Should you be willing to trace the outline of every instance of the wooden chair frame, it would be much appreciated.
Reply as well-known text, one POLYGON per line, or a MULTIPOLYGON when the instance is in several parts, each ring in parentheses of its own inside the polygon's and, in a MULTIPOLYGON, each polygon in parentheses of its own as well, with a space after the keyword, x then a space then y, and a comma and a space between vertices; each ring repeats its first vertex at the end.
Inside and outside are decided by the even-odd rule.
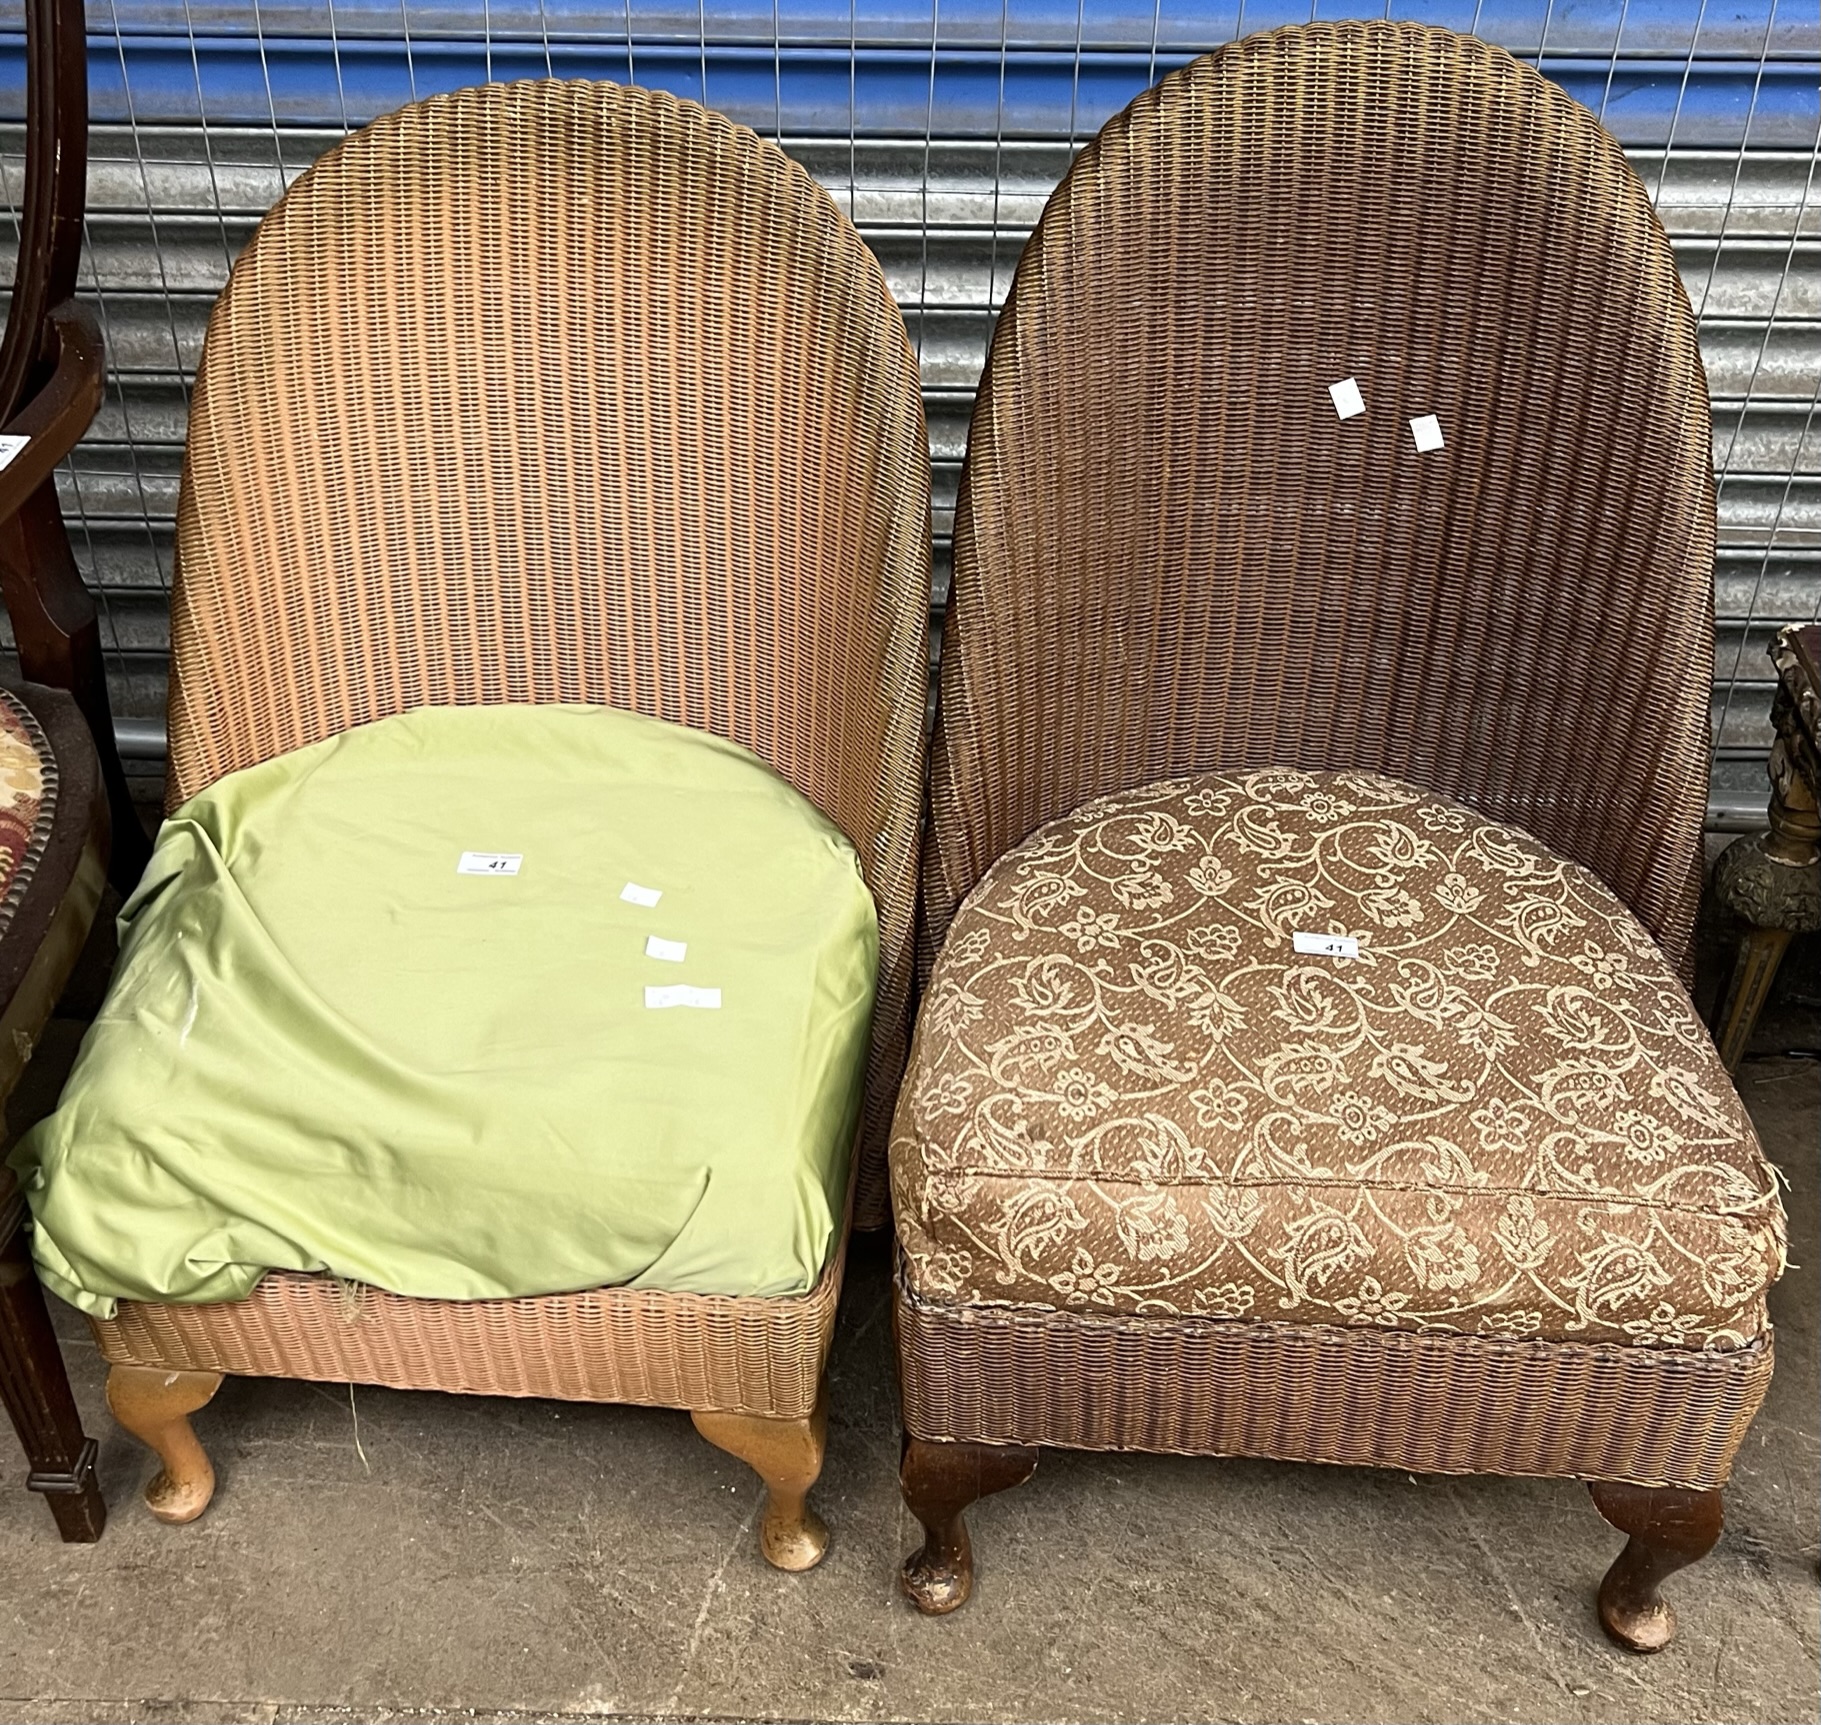
MULTIPOLYGON (((103 348, 92 317, 72 300, 81 241, 87 130, 86 44, 81 0, 26 0, 28 99, 25 191, 12 304, 0 354, 0 431, 26 441, 0 472, 0 587, 28 684, 15 697, 44 761, 43 847, 0 939, 0 1101, 10 1094, 69 978, 94 920, 110 858, 123 884, 135 878, 147 852, 116 753, 92 599, 76 574, 58 504, 54 472, 86 430, 103 398, 103 348)), ((105 1526, 105 1508, 95 1478, 96 1441, 85 1436, 24 1235, 25 1203, 10 1172, 0 1165, 0 1395, 28 1457, 27 1489, 44 1494, 65 1542, 93 1542, 105 1526)))
POLYGON ((34 440, 0 473, 0 592, 12 621, 22 674, 30 681, 69 690, 88 721, 101 767, 114 836, 110 873, 123 896, 136 884, 150 851, 117 753, 94 600, 76 570, 55 489, 54 471, 90 423, 103 398, 105 383, 101 337, 92 316, 74 300, 81 249, 87 166, 87 70, 84 14, 80 0, 26 0, 28 79, 26 178, 12 305, 0 354, 0 421, 6 432, 34 440))

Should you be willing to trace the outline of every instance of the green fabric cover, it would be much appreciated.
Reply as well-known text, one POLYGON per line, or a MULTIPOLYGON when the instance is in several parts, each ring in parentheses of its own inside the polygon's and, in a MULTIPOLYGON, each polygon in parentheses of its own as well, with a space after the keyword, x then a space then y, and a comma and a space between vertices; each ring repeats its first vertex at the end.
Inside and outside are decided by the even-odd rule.
POLYGON ((325 1272, 409 1295, 462 1299, 544 1294, 615 1284, 726 1295, 793 1295, 816 1282, 841 1222, 876 979, 877 919, 852 846, 816 809, 748 752, 710 735, 610 708, 500 706, 414 710, 225 777, 166 821, 143 882, 121 912, 121 960, 56 1111, 14 1153, 35 1216, 35 1255, 46 1284, 87 1312, 110 1316, 115 1300, 220 1301, 246 1296, 267 1268, 325 1272), (721 991, 721 1009, 647 1007, 644 989, 680 984, 721 991), (519 873, 494 878, 457 872, 463 852, 519 853, 519 873), (645 955, 651 935, 687 944, 681 963, 645 955), (653 909, 620 897, 629 881, 663 893, 653 909))

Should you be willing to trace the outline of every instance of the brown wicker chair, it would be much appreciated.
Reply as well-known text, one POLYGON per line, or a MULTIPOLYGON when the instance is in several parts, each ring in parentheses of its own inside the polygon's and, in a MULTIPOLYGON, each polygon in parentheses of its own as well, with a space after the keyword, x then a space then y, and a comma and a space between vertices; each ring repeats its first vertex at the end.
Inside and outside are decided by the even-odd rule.
POLYGON ((1167 77, 1106 126, 1052 198, 1020 264, 972 421, 944 646, 923 901, 930 976, 892 1142, 906 1501, 926 1531, 904 1583, 924 1611, 953 1610, 972 1587, 966 1505, 1028 1476, 1045 1444, 1582 1478, 1630 1542, 1601 1589, 1602 1621, 1631 1647, 1661 1646, 1673 1625, 1655 1585, 1718 1538, 1721 1487, 1772 1368, 1763 1292, 1782 1265, 1776 1185, 1685 996, 1705 799, 1714 517, 1709 410, 1691 314, 1662 230, 1617 145, 1580 106, 1498 48, 1415 24, 1292 27, 1246 39, 1167 77), (1358 939, 1357 958, 1296 952, 1302 933, 1358 939), (1366 411, 1343 416, 1328 387, 1353 378, 1366 411), (1445 445, 1424 450, 1411 422, 1432 414, 1445 445), (1609 675, 1617 640, 1637 674, 1609 675))
MULTIPOLYGON (((178 524, 167 800, 173 808, 225 773, 413 706, 514 702, 603 702, 716 732, 752 749, 838 824, 856 845, 880 912, 881 972, 863 1137, 876 1170, 907 1028, 927 665, 928 479, 917 365, 876 263, 830 200, 775 147, 702 107, 629 87, 539 81, 470 90, 416 104, 366 127, 318 161, 265 220, 213 313, 193 401, 178 524)), ((803 1500, 822 1463, 822 1379, 845 1254, 845 1234, 812 1292, 796 1298, 718 1298, 623 1289, 475 1304, 409 1299, 302 1274, 269 1274, 247 1300, 223 1305, 127 1304, 96 1328, 116 1415, 164 1460, 148 1500, 169 1521, 201 1513, 213 1478, 186 1420, 230 1373, 689 1408, 704 1437, 753 1464, 771 1491, 760 1544, 775 1565, 811 1567, 827 1536, 803 1500)))

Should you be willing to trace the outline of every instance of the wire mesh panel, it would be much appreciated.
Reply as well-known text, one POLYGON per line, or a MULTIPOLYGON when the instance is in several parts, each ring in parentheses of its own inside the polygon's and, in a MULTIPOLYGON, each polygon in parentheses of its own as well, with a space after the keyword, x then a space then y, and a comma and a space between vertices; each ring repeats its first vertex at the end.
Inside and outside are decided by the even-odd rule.
MULTIPOLYGON (((1721 827, 1762 821, 1771 680, 1764 646, 1782 623, 1821 617, 1821 29, 1814 0, 1453 0, 1381 5, 1202 0, 564 0, 89 0, 92 138, 85 285, 108 339, 107 403, 60 480, 79 563, 97 592, 123 747, 153 773, 160 761, 171 546, 188 391, 208 310, 234 258, 285 184, 347 130, 411 99, 479 81, 551 75, 630 80, 702 100, 783 143, 851 214, 882 263, 920 352, 936 480, 937 608, 945 591, 949 525, 972 394, 1022 244, 1077 146, 1161 73, 1240 34, 1308 18, 1406 17, 1474 32, 1537 64, 1616 132, 1656 199, 1697 312, 1714 405, 1719 514, 1712 818, 1721 827)), ((9 282, 22 168, 25 63, 21 6, 0 6, 0 191, 12 208, 0 268, 9 282)))

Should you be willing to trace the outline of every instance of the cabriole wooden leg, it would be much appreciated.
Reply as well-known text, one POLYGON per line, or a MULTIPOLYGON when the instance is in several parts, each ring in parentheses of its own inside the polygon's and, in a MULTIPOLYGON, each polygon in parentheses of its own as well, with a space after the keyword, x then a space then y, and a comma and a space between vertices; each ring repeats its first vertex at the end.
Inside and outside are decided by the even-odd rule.
POLYGON ((208 1505, 215 1489, 214 1469, 193 1431, 188 1416, 208 1403, 223 1381, 220 1373, 196 1371, 171 1371, 160 1368, 117 1364, 111 1367, 107 1383, 107 1399, 118 1424, 155 1451, 163 1467, 146 1489, 145 1500, 155 1518, 175 1525, 199 1518, 208 1505))
POLYGON ((761 1477, 767 1492, 760 1529, 760 1549, 767 1562, 780 1569, 797 1572, 813 1569, 825 1554, 829 1535, 824 1523, 807 1504, 807 1494, 821 1473, 824 1457, 827 1411, 825 1387, 810 1417, 792 1420, 716 1411, 692 1411, 691 1418, 698 1432, 710 1443, 746 1463, 761 1477))
POLYGON ((1039 1452, 1033 1447, 929 1442, 906 1435, 901 1466, 901 1487, 905 1504, 924 1529, 924 1544, 903 1563, 901 1581, 905 1592, 921 1612, 935 1616, 954 1611, 967 1601, 973 1587, 973 1562, 964 1511, 979 1498, 1024 1483, 1036 1469, 1039 1452))
MULTIPOLYGON (((1776 733, 1768 765, 1771 789, 1768 832, 1736 840, 1717 859, 1711 880, 1715 898, 1747 924, 1727 996, 1716 1022, 1721 1059, 1729 1071, 1736 1070, 1792 935, 1821 929, 1821 811, 1816 807, 1814 748, 1797 714, 1791 684, 1783 681, 1773 706, 1776 733)), ((1781 674, 1793 672, 1795 650, 1781 641, 1771 651, 1781 674)))
POLYGON ((1791 930, 1779 928, 1748 928, 1742 937, 1728 989, 1718 1022, 1716 1038, 1723 1064, 1730 1073, 1737 1070, 1792 936, 1791 930))
MULTIPOLYGON (((16 1217, 0 1251, 0 1393, 28 1460, 27 1488, 43 1493, 66 1543, 87 1543, 98 1539, 105 1525, 105 1508, 95 1477, 96 1443, 84 1435, 57 1343, 16 1217)), ((0 1213, 7 1210, 6 1198, 0 1196, 0 1213)), ((0 1230, 9 1225, 0 1215, 0 1230)))
POLYGON ((1633 1652, 1655 1652, 1668 1645, 1676 1630, 1675 1613, 1658 1591, 1662 1580, 1704 1557, 1719 1539, 1723 1523, 1722 1492, 1644 1487, 1620 1482, 1598 1481, 1589 1486, 1596 1508, 1608 1522, 1629 1536, 1626 1546, 1604 1577, 1597 1599, 1601 1623, 1611 1638, 1633 1652))

